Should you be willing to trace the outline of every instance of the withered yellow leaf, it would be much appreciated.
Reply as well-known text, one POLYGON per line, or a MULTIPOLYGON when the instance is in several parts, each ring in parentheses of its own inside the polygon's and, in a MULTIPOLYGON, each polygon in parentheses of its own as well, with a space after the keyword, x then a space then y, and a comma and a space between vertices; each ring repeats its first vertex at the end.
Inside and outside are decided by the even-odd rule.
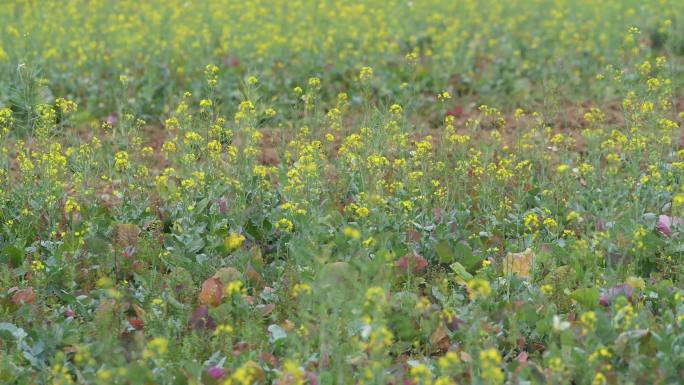
POLYGON ((531 278, 531 272, 534 260, 534 255, 531 249, 527 248, 526 250, 520 253, 508 253, 504 259, 504 274, 508 275, 512 273, 524 278, 531 278))

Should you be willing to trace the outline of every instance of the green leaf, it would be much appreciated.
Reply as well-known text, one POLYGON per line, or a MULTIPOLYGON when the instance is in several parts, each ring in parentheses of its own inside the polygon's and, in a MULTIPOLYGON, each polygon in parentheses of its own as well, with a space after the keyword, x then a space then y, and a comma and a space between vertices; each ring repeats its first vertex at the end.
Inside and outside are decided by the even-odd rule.
POLYGON ((24 254, 23 250, 11 244, 6 244, 2 249, 0 256, 0 262, 9 263, 12 267, 16 267, 20 266, 23 262, 24 254))
POLYGON ((456 256, 449 244, 449 242, 445 240, 441 240, 436 243, 435 248, 436 253, 438 257, 440 263, 450 263, 454 260, 456 256))
POLYGON ((287 337, 287 334, 283 328, 276 324, 272 324, 268 326, 267 330, 269 331, 270 335, 269 339, 271 343, 274 343, 279 340, 287 337))
POLYGON ((571 298, 579 303, 583 306, 587 308, 593 308, 597 306, 599 302, 600 296, 600 291, 596 288, 582 288, 572 291, 571 298))
POLYGON ((105 238, 96 235, 87 238, 85 240, 88 250, 94 254, 105 254, 109 248, 109 244, 105 238))
POLYGON ((470 272, 474 272, 477 268, 483 259, 481 256, 474 255, 469 245, 462 242, 460 242, 455 245, 454 250, 456 257, 466 269, 470 272))
POLYGON ((623 356, 631 349, 637 348, 639 354, 655 354, 657 347, 653 340, 651 331, 647 329, 636 329, 620 333, 615 341, 614 346, 615 351, 618 355, 623 356))
POLYGON ((466 269, 463 265, 458 262, 455 262, 450 265, 450 267, 454 272, 458 278, 462 279, 463 281, 467 281, 473 278, 473 277, 466 269))
POLYGON ((76 302, 76 297, 72 294, 63 290, 56 291, 56 295, 64 302, 70 304, 72 304, 76 302))
POLYGON ((27 337, 27 333, 21 328, 11 323, 7 323, 3 322, 4 323, 0 323, 0 337, 7 340, 13 340, 17 342, 17 343, 21 341, 26 337, 27 337))
POLYGON ((207 207, 209 202, 208 198, 204 198, 196 203, 193 211, 196 213, 203 213, 207 207))
POLYGON ((250 219, 244 226, 244 232, 250 236, 254 239, 258 241, 265 241, 265 236, 264 232, 261 228, 265 228, 264 224, 271 224, 265 220, 263 221, 262 226, 257 225, 254 220, 250 219))

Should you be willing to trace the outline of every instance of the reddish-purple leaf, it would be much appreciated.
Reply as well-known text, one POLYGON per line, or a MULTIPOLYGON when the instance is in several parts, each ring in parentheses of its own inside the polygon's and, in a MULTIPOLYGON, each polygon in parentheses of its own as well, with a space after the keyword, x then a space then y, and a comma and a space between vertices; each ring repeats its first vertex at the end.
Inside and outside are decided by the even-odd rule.
POLYGON ((216 366, 209 369, 208 370, 208 375, 214 379, 218 379, 222 378, 225 374, 226 373, 225 369, 221 367, 216 366))
POLYGON ((310 385, 318 385, 318 382, 317 377, 315 373, 310 371, 306 371, 306 377, 308 380, 307 384, 310 385))
POLYGON ((225 197, 221 197, 219 200, 219 213, 221 214, 225 214, 228 210, 228 201, 225 197))
POLYGON ((597 231, 605 231, 607 228, 607 224, 606 220, 602 218, 598 218, 595 223, 595 227, 597 231))
POLYGON ((627 284, 621 284, 610 288, 604 293, 600 296, 599 304, 603 306, 609 306, 613 299, 623 294, 630 302, 633 300, 633 291, 632 287, 627 284))
POLYGON ((199 330, 203 329, 208 330, 214 330, 216 326, 215 322, 208 312, 208 305, 201 305, 194 311, 192 315, 190 320, 189 327, 192 330, 199 330))
POLYGON ((414 273, 418 273, 426 269, 428 265, 428 261, 423 257, 414 253, 405 255, 395 262, 395 266, 400 269, 405 270, 411 269, 414 273))
POLYGON ((451 331, 457 331, 461 326, 464 322, 463 320, 456 316, 445 317, 445 322, 447 326, 447 328, 451 331))
POLYGON ((671 237, 673 232, 673 227, 678 226, 682 224, 682 219, 678 217, 672 217, 665 215, 660 215, 656 224, 655 228, 657 232, 667 237, 671 237))

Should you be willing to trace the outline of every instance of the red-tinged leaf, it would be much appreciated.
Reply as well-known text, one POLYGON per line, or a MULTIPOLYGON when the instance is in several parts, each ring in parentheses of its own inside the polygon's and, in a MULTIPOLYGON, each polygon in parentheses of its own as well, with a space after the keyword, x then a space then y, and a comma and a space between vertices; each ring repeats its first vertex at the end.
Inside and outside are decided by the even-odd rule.
POLYGON ((275 305, 273 304, 267 304, 265 305, 261 305, 257 306, 257 309, 260 315, 263 316, 267 316, 272 313, 275 308, 275 305))
POLYGON ((517 346, 519 350, 525 349, 525 348, 527 344, 526 338, 523 336, 519 336, 517 340, 517 346))
POLYGON ((201 305, 194 311, 192 315, 190 320, 189 327, 192 330, 214 330, 216 327, 215 321, 213 319, 209 314, 207 305, 201 305))
POLYGON ((141 320, 141 319, 133 317, 128 317, 127 319, 129 324, 136 330, 142 330, 144 327, 144 321, 141 320))
POLYGON ((228 201, 225 197, 221 197, 219 200, 219 213, 221 214, 225 214, 228 210, 228 201))
POLYGON ((408 230, 406 236, 407 234, 407 239, 414 242, 419 242, 421 239, 421 233, 415 230, 408 230))
POLYGON ((447 111, 447 116, 452 116, 456 118, 461 117, 463 114, 463 107, 460 105, 455 105, 454 107, 447 111))
POLYGON ((633 300, 633 289, 630 285, 626 284, 620 284, 610 288, 604 293, 600 296, 599 304, 603 306, 609 306, 614 299, 619 296, 624 295, 631 303, 633 300))
POLYGON ((678 226, 683 224, 682 219, 678 217, 672 217, 665 215, 660 215, 658 219, 655 227, 656 231, 662 235, 667 237, 671 237, 673 232, 673 227, 678 226))
POLYGON ((12 301, 15 305, 19 306, 25 304, 32 304, 35 299, 35 295, 34 291, 32 287, 27 287, 29 288, 21 289, 17 290, 12 297, 12 301))
POLYGON ((428 265, 428 261, 423 257, 419 255, 414 253, 405 255, 395 262, 395 266, 400 269, 408 271, 410 268, 414 273, 418 273, 426 269, 428 265))
POLYGON ((440 327, 436 329, 433 333, 430 338, 430 342, 433 347, 441 351, 445 352, 449 348, 450 342, 449 338, 445 329, 445 328, 440 326, 440 327))
POLYGON ((231 67, 238 68, 241 66, 241 62, 239 58, 235 56, 230 56, 226 55, 223 59, 223 64, 226 66, 231 67))
POLYGON ((318 385, 318 379, 316 373, 310 371, 306 371, 305 375, 308 380, 307 385, 318 385))
POLYGON ((279 361, 277 357, 272 354, 268 352, 262 351, 259 355, 260 359, 265 362, 272 367, 276 367, 279 365, 279 361))
POLYGON ((319 363, 318 367, 326 369, 329 368, 330 364, 330 354, 326 352, 323 352, 319 363))
POLYGON ((246 269, 245 275, 246 275, 248 279, 256 288, 260 288, 265 286, 265 283, 258 271, 250 264, 249 264, 246 269))
POLYGON ((222 298, 224 289, 224 285, 222 281, 218 278, 214 276, 209 278, 202 284, 202 288, 199 297, 199 303, 206 305, 211 305, 215 306, 221 303, 222 298))
POLYGON ((232 354, 237 357, 238 356, 239 356, 245 351, 249 349, 249 345, 247 342, 243 341, 238 341, 240 342, 236 342, 233 346, 233 350, 232 354))
POLYGON ((598 231, 606 231, 608 224, 608 223, 605 219, 601 218, 597 218, 595 222, 595 229, 598 231))
POLYGON ((536 342, 531 344, 531 348, 536 351, 538 352, 542 352, 546 351, 547 348, 546 345, 536 342))

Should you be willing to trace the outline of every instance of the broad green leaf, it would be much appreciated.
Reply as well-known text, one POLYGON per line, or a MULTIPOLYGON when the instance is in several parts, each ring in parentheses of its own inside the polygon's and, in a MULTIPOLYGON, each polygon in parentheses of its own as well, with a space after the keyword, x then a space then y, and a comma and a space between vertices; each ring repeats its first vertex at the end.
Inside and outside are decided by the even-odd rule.
POLYGON ((473 278, 473 277, 466 269, 463 265, 458 262, 454 262, 449 266, 456 275, 458 279, 460 284, 464 284, 467 281, 473 278))
POLYGON ((593 308, 598 305, 600 297, 600 291, 596 288, 581 288, 573 291, 571 295, 571 298, 576 301, 583 306, 587 308, 593 308))
POLYGON ((451 263, 456 257, 448 241, 445 240, 441 240, 436 243, 435 248, 436 253, 438 257, 440 263, 451 263))
POLYGON ((26 338, 28 334, 21 328, 11 323, 2 322, 4 323, 0 323, 0 335, 3 339, 12 340, 18 343, 19 342, 26 338))

